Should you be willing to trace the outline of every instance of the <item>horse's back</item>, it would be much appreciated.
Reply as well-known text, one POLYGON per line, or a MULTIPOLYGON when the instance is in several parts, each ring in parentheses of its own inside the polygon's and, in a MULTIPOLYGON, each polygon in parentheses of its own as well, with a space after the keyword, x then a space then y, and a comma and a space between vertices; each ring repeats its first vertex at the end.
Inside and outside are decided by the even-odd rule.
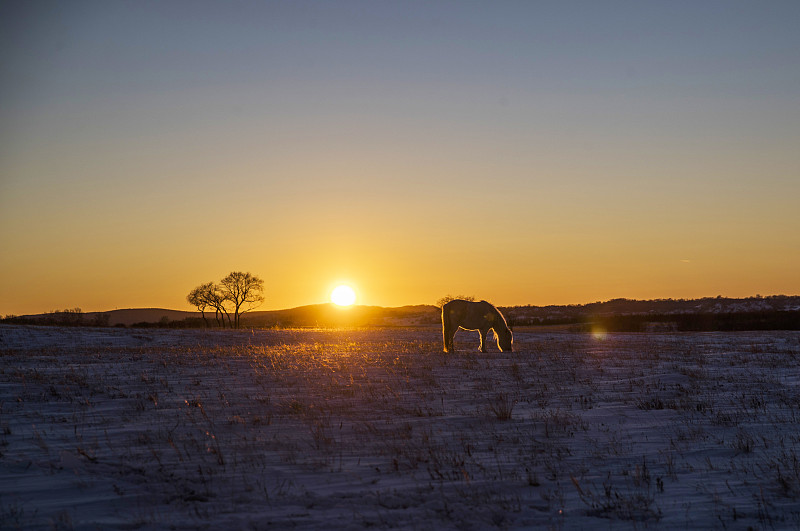
POLYGON ((466 329, 480 329, 485 327, 492 322, 497 311, 494 306, 486 301, 470 301, 458 299, 454 299, 446 303, 443 307, 443 320, 447 319, 452 326, 459 326, 466 329))

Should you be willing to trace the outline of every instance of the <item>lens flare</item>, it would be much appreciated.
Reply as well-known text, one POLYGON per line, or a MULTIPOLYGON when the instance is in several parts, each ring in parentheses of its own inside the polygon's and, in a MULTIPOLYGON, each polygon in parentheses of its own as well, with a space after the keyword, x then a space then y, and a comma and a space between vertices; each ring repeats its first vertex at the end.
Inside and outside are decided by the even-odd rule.
POLYGON ((596 340, 601 341, 605 340, 607 337, 607 333, 606 329, 601 326, 596 325, 592 327, 591 332, 592 337, 596 340))

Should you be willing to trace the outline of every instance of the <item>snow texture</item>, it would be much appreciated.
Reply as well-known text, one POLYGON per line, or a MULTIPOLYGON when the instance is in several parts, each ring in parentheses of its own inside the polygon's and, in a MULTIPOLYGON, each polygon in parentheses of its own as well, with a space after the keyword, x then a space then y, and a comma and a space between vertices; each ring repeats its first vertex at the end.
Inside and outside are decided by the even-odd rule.
POLYGON ((198 331, 62 328, 0 325, 0 527, 35 529, 256 529, 279 528, 328 529, 395 528, 418 529, 637 529, 800 528, 800 333, 615 334, 517 333, 514 352, 477 353, 477 335, 459 332, 454 355, 441 353, 441 332, 435 328, 374 330, 198 331))

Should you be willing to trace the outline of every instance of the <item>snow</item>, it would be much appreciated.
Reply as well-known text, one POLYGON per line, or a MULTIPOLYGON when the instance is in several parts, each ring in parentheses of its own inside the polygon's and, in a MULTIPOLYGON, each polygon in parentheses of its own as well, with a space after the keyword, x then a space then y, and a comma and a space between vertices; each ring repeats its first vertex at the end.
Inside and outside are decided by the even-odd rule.
POLYGON ((0 329, 0 527, 101 529, 253 529, 296 527, 307 529, 411 528, 418 529, 554 528, 559 529, 800 528, 800 333, 590 334, 518 332, 513 353, 476 353, 477 335, 460 332, 456 337, 456 354, 442 355, 439 329, 223 331, 58 328, 2 325, 0 329))

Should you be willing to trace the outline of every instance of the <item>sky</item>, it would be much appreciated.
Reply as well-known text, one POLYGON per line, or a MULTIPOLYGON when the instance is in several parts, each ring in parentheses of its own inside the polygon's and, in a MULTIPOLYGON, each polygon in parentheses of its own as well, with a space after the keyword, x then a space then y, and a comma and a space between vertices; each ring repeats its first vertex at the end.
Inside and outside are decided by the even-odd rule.
POLYGON ((800 294, 800 1, 339 1, 243 2, 163 1, 32 2, 11 0, 0 3, 0 315, 35 313, 78 307, 87 312, 136 307, 192 309, 184 298, 193 287, 244 270, 265 280, 265 310, 325 302, 337 283, 351 283, 362 305, 432 304, 447 293, 469 295, 504 305, 578 304, 621 297, 641 299, 800 294))

